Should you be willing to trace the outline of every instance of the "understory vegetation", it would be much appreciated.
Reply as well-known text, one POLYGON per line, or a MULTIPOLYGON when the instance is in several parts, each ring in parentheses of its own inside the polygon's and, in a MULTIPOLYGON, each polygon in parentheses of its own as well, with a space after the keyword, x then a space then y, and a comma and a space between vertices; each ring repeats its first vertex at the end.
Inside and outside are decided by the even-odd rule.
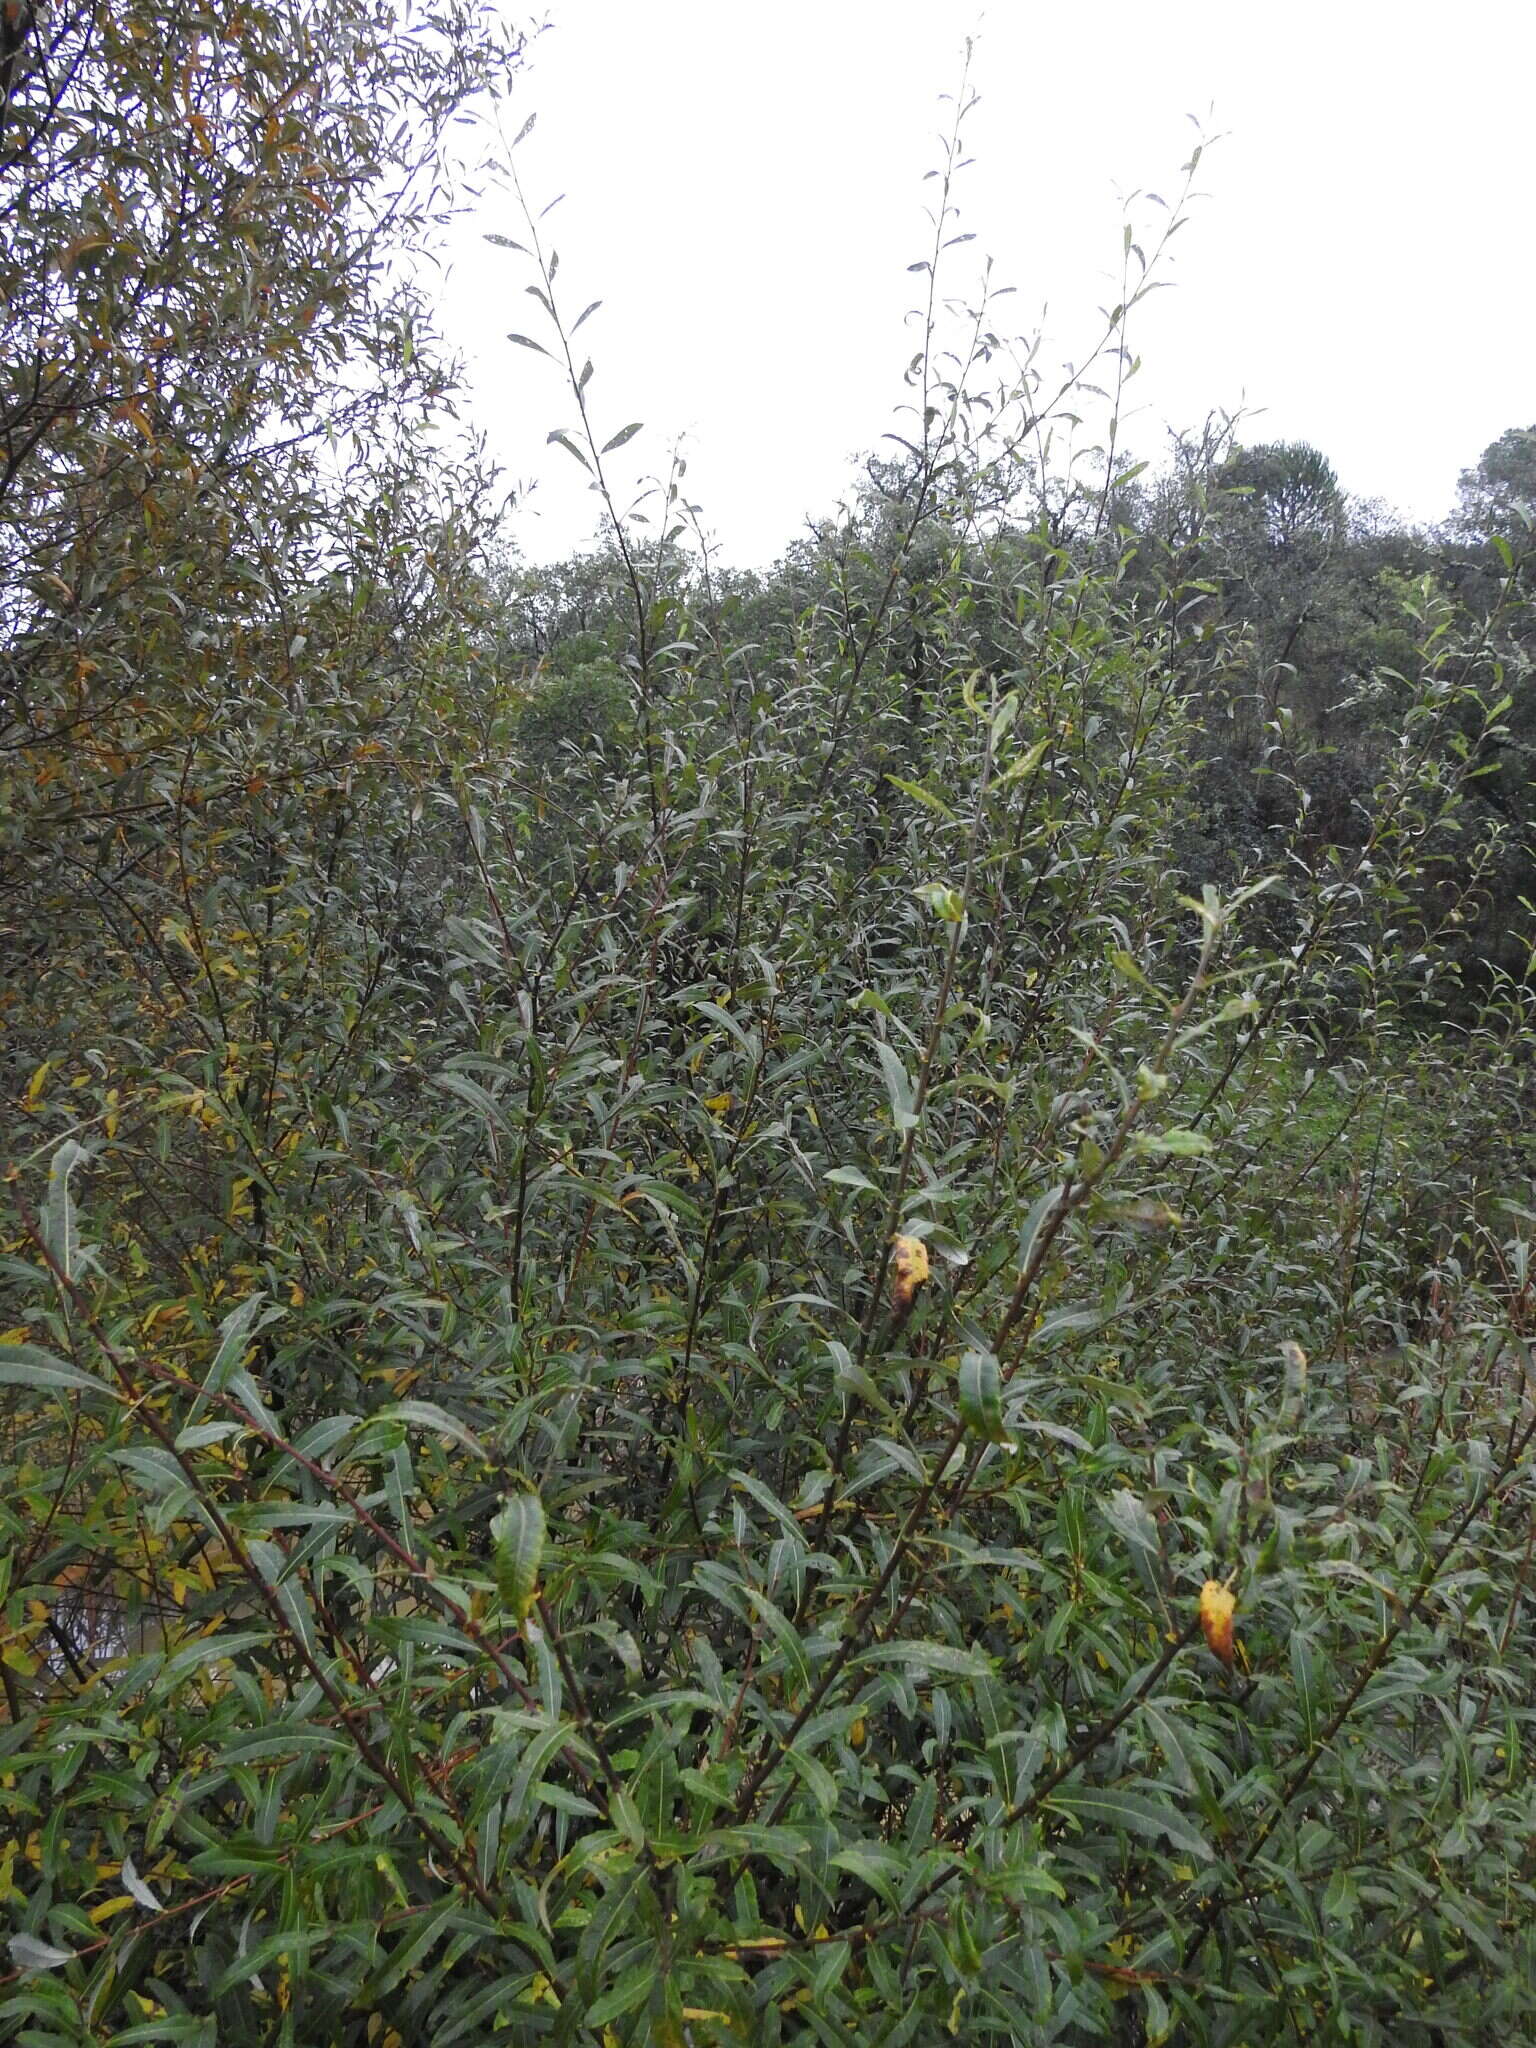
POLYGON ((1531 1335, 1533 432, 1495 443, 1434 535, 1346 499, 1324 456, 1215 422, 1148 466, 1124 453, 1134 313, 1185 213, 1125 245, 1125 285, 1084 368, 1054 387, 952 250, 967 87, 935 180, 905 410, 854 502, 756 575, 715 560, 677 466, 629 513, 610 471, 635 429, 607 417, 537 213, 491 237, 527 329, 512 366, 571 375, 553 456, 590 472, 602 542, 550 569, 513 554, 489 465, 452 431, 456 380, 432 331, 421 253, 456 204, 444 139, 515 85, 519 39, 463 0, 413 22, 370 0, 61 5, 32 16, 3 70, 0 598, 0 1894, 9 1923, 0 2038, 36 2046, 858 2043, 1485 2044, 1536 2041, 1536 1499, 1531 1335))

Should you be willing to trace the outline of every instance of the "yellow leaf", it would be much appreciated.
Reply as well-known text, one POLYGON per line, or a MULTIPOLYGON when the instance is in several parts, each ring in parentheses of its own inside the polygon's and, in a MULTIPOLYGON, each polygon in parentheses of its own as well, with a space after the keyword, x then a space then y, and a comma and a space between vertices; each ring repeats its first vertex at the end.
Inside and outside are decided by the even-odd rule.
POLYGON ((88 1916, 93 1924, 99 1925, 125 1910, 131 1909, 135 1902, 130 1896, 122 1895, 110 1899, 98 1906, 91 1909, 88 1916))
POLYGON ((1236 1603, 1234 1594, 1218 1581, 1208 1579, 1203 1586, 1199 1600, 1199 1620, 1209 1649, 1229 1670, 1233 1662, 1233 1621, 1236 1603))
POLYGON ((926 1246, 921 1239, 906 1234, 894 1237, 890 1268, 890 1279, 893 1313, 898 1325, 910 1313, 918 1290, 929 1278, 929 1260, 926 1246))

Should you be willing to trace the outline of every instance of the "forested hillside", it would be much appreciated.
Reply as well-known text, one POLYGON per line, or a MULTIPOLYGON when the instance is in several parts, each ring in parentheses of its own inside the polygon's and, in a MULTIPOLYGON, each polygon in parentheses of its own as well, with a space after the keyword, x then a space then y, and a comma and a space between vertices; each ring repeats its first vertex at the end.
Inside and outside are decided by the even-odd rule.
POLYGON ((1126 236, 1124 288, 1089 363, 1058 386, 949 272, 967 97, 950 103, 902 412, 852 500, 758 573, 717 560, 678 465, 631 512, 609 469, 637 429, 609 415, 540 213, 487 223, 517 322, 506 373, 569 368, 552 454, 593 482, 594 545, 554 568, 526 563, 431 317, 433 236, 474 195, 482 113, 532 104, 519 35, 464 0, 416 17, 374 0, 5 3, 0 81, 0 554, 0 1890, 8 1922, 0 2042, 381 2048, 461 2044, 1464 2044, 1536 2042, 1536 1506, 1531 1174, 1536 428, 1505 433, 1431 532, 1345 496, 1325 453, 1222 420, 1134 454, 1132 325, 1165 248, 1126 236))

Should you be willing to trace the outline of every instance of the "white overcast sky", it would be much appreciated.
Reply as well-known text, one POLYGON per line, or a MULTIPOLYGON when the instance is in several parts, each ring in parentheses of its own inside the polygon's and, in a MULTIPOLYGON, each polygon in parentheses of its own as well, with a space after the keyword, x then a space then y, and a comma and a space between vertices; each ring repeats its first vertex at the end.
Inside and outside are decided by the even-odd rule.
MULTIPOLYGON (((1452 9, 1424 0, 1195 4, 1195 0, 1096 0, 1092 6, 881 0, 548 0, 552 23, 533 43, 510 124, 538 116, 515 161, 534 206, 564 196, 547 221, 568 316, 602 298, 580 341, 597 365, 589 394, 605 431, 639 418, 647 428, 617 458, 624 483, 663 467, 679 440, 689 461, 687 488, 729 562, 763 565, 847 490, 856 458, 893 425, 918 279, 905 267, 925 253, 932 167, 967 33, 976 35, 960 228, 978 239, 955 253, 954 288, 969 285, 984 251, 1016 293, 999 310, 1020 333, 1043 326, 1058 361, 1079 354, 1115 293, 1123 199, 1139 188, 1171 195, 1200 123, 1217 141, 1200 166, 1201 200, 1130 340, 1144 360, 1126 445, 1156 459, 1168 424, 1193 425, 1215 408, 1250 410, 1245 439, 1308 439, 1327 453, 1346 489, 1430 522, 1451 508, 1458 474, 1504 429, 1536 421, 1536 10, 1523 0, 1452 9)), ((454 234, 439 316, 471 367, 474 417, 514 479, 539 481, 512 518, 513 538, 534 559, 567 552, 595 532, 598 514, 573 461, 545 440, 574 410, 551 365, 504 339, 509 328, 543 333, 522 259, 483 243, 486 230, 523 238, 513 201, 492 192, 454 234)))

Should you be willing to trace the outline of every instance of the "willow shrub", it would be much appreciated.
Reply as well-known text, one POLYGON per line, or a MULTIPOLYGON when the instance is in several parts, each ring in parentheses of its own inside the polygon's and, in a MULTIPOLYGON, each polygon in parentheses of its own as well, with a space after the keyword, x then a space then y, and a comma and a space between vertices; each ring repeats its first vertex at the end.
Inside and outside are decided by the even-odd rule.
MULTIPOLYGON (((486 619, 423 606, 405 620, 400 688, 282 783, 283 707, 210 816, 198 793, 232 726, 210 716, 123 861, 72 899, 103 939, 90 975, 13 991, 21 1064, 5 1193, 3 1891, 13 1927, 0 2037, 33 2043, 369 2043, 1456 2042, 1533 2038, 1531 1471, 1526 1224, 1499 1165, 1517 1088, 1524 992, 1437 989, 1464 796, 1503 711, 1485 639, 1426 616, 1409 709, 1356 842, 1215 891, 1173 863, 1205 738, 1182 679, 1202 633, 1199 588, 1130 586, 1101 494, 1020 525, 993 515, 1006 432, 976 394, 993 349, 984 305, 956 362, 927 334, 909 448, 871 515, 828 533, 767 639, 740 637, 741 606, 615 521, 626 696, 591 749, 540 726, 486 619)), ((378 585, 336 577, 312 604, 329 704, 379 682, 378 585)), ((578 372, 571 445, 606 492, 603 446, 578 372)))

